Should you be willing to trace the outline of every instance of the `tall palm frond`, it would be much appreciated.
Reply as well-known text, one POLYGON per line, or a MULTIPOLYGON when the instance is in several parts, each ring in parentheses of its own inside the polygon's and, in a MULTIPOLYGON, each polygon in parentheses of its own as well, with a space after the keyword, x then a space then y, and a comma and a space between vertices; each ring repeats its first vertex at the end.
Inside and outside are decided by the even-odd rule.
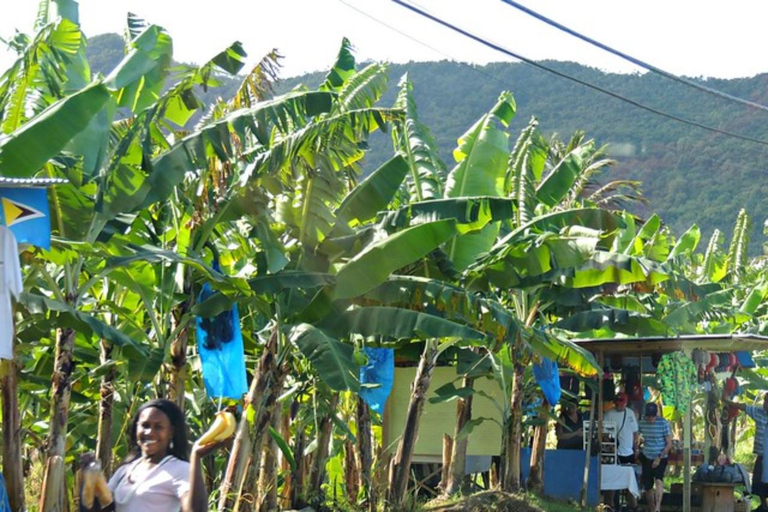
POLYGON ((515 201, 517 207, 516 212, 515 224, 519 226, 524 224, 533 218, 536 201, 535 187, 536 181, 535 173, 540 163, 543 170, 543 162, 532 150, 534 146, 534 140, 537 133, 538 123, 537 118, 532 118, 528 125, 521 133, 509 157, 506 182, 512 197, 515 201))
POLYGON ((279 70, 281 66, 280 61, 283 57, 279 54, 277 49, 273 49, 262 58, 259 62, 244 78, 240 86, 235 94, 228 104, 231 110, 236 110, 242 108, 249 108, 260 101, 270 98, 273 94, 274 86, 278 79, 279 70))
POLYGON ((392 138, 396 151, 402 152, 405 156, 410 169, 410 174, 408 183, 411 201, 421 201, 443 197, 443 184, 446 178, 446 166, 439 156, 437 147, 431 132, 427 126, 420 121, 415 100, 413 96, 413 86, 406 72, 401 78, 399 84, 399 91, 393 107, 404 111, 404 121, 395 124, 392 133, 392 138))

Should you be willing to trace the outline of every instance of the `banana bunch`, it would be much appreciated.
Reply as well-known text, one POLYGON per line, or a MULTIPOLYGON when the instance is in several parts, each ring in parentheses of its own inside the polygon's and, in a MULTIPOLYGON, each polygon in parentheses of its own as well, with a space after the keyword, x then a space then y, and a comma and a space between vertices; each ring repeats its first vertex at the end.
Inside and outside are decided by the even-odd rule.
POLYGON ((89 509, 93 507, 95 498, 98 498, 100 506, 104 507, 112 503, 113 498, 101 469, 101 464, 97 461, 91 463, 83 469, 83 475, 82 504, 89 509))
POLYGON ((232 436, 234 433, 236 428, 237 422, 234 415, 228 411, 220 411, 216 413, 215 420, 208 430, 199 438, 198 443, 202 446, 225 440, 232 436))

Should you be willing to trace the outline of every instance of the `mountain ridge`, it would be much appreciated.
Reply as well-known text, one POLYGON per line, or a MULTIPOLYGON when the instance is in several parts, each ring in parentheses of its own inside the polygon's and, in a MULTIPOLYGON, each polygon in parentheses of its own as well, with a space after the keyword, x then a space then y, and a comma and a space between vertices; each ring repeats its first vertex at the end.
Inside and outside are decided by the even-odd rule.
MULTIPOLYGON (((608 145, 608 154, 619 161, 606 178, 640 180, 651 207, 679 236, 695 221, 702 230, 704 242, 716 228, 729 236, 740 209, 744 206, 752 219, 750 253, 759 254, 763 237, 758 229, 768 215, 762 199, 768 196, 768 174, 765 162, 768 155, 768 146, 735 139, 663 118, 588 88, 521 63, 493 63, 482 66, 445 61, 388 64, 389 87, 379 104, 392 105, 400 77, 407 72, 414 86, 414 93, 421 120, 432 130, 441 155, 449 168, 453 165, 452 151, 458 138, 493 105, 503 89, 512 91, 519 109, 510 129, 512 142, 533 115, 538 119, 541 131, 547 136, 557 132, 564 139, 581 129, 599 145, 608 145)), ((541 61, 547 66, 669 114, 759 140, 768 141, 768 113, 715 97, 652 73, 622 74, 610 73, 571 62, 541 61)), ((762 104, 768 103, 768 73, 736 79, 692 78, 710 87, 762 104)), ((106 74, 109 60, 114 58, 115 33, 89 39, 89 56, 93 69, 106 74), (102 58, 109 48, 110 58, 102 58)), ((365 168, 370 169, 383 162, 392 153, 388 138, 378 134, 372 138, 365 168)), ((317 86, 325 76, 322 71, 281 80, 277 92, 284 92, 301 83, 311 87, 317 86)), ((238 79, 228 79, 221 88, 204 93, 203 102, 210 103, 217 96, 230 97, 237 86, 238 79)))

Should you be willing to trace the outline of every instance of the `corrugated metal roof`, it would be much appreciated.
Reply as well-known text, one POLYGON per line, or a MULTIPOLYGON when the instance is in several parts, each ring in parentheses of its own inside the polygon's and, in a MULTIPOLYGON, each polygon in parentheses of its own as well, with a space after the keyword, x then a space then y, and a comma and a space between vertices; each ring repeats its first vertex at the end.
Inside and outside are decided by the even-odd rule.
POLYGON ((49 186, 67 183, 67 179, 57 178, 13 178, 0 176, 0 186, 11 187, 49 187, 49 186))
POLYGON ((607 355, 614 354, 643 354, 672 352, 684 349, 699 349, 724 352, 764 350, 768 349, 768 337, 751 334, 733 333, 735 334, 712 334, 645 337, 573 339, 570 341, 592 352, 602 352, 607 355))

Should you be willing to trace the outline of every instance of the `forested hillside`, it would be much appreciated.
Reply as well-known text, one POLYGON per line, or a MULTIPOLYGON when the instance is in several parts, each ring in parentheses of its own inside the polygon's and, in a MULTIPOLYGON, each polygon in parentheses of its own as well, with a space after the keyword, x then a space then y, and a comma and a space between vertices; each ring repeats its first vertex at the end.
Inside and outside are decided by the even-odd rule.
MULTIPOLYGON (((768 146, 719 135, 658 116, 590 89, 523 64, 496 63, 484 66, 472 66, 444 61, 390 66, 390 87, 383 104, 392 104, 399 79, 406 71, 413 82, 421 119, 432 129, 444 160, 450 168, 453 161, 451 153, 459 136, 493 104, 502 90, 510 90, 516 99, 518 111, 513 127, 518 130, 535 115, 545 136, 557 133, 566 138, 576 130, 583 130, 600 145, 607 144, 609 154, 619 161, 610 177, 640 180, 653 210, 679 234, 695 222, 701 227, 706 239, 716 227, 729 235, 740 208, 746 207, 754 222, 751 239, 751 253, 759 252, 763 239, 762 226, 767 214, 763 199, 768 195, 768 174, 765 163, 768 153, 768 146)), ((661 111, 755 139, 768 140, 768 112, 748 108, 706 94, 651 74, 620 75, 607 73, 573 63, 547 62, 554 68, 661 111)), ((730 80, 700 79, 709 86, 759 103, 768 104, 768 73, 749 78, 730 80)), ((118 62, 114 45, 122 42, 115 34, 91 38, 89 52, 94 68, 106 73, 110 62, 118 62)), ((286 90, 302 82, 314 87, 323 78, 321 72, 283 80, 282 89, 286 90)), ((383 160, 385 139, 381 136, 372 141, 368 165, 372 167, 383 160)), ((219 95, 228 98, 229 92, 209 91, 208 101, 219 95)), ((226 84, 225 89, 232 90, 236 84, 226 84)))

